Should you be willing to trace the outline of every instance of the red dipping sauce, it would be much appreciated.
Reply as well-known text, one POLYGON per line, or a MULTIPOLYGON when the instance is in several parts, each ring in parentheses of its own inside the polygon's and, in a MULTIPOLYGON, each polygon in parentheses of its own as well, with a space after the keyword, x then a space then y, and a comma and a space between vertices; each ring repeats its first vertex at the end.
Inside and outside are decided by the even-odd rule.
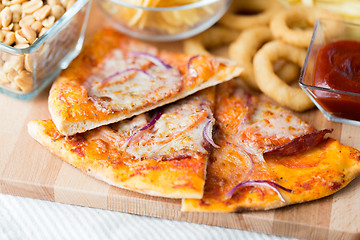
POLYGON ((360 121, 360 42, 347 40, 332 42, 327 44, 320 49, 316 60, 316 65, 314 75, 314 85, 323 88, 344 91, 348 93, 334 93, 330 91, 322 91, 318 90, 314 91, 317 100, 326 111, 337 117, 360 121), (358 96, 350 95, 355 92, 358 96))

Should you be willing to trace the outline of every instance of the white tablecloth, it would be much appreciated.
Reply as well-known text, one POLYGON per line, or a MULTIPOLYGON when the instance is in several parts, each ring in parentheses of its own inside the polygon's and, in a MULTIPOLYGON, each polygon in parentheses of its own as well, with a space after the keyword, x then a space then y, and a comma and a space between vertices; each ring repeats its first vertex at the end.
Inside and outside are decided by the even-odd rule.
POLYGON ((237 230, 183 222, 154 218, 98 209, 63 204, 20 197, 0 194, 0 240, 52 239, 127 239, 184 239, 188 240, 195 239, 225 239, 288 240, 288 238, 237 230))

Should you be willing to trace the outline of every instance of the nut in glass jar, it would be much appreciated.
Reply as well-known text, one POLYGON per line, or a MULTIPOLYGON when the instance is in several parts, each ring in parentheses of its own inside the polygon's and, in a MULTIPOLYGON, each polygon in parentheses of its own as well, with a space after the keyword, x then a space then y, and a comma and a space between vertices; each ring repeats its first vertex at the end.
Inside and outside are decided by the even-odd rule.
POLYGON ((70 1, 48 1, 36 0, 26 1, 22 0, 15 4, 11 1, 3 1, 2 5, 3 9, 0 13, 0 77, 0 92, 21 99, 30 99, 37 95, 41 90, 57 76, 62 69, 66 68, 73 58, 77 56, 81 49, 83 42, 86 25, 90 8, 90 2, 87 0, 78 0, 73 3, 72 7, 68 9, 60 4, 62 3, 71 4, 70 1), (14 10, 10 19, 8 14, 10 9, 14 10), (13 30, 4 29, 3 23, 8 26, 4 28, 10 28, 13 30), (53 7, 58 10, 53 11, 53 7))

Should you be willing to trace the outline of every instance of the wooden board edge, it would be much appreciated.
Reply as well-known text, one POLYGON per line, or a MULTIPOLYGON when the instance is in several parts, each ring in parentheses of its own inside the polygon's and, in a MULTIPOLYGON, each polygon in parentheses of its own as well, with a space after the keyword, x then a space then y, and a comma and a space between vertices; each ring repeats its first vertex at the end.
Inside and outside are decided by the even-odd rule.
POLYGON ((61 190, 63 194, 67 195, 71 194, 72 198, 67 200, 63 198, 59 201, 55 200, 54 190, 51 186, 41 185, 36 185, 4 179, 0 179, 0 193, 4 194, 49 201, 72 205, 115 211, 132 214, 193 223, 255 232, 287 237, 292 237, 304 239, 326 239, 330 240, 347 239, 360 239, 360 232, 347 232, 337 229, 329 229, 325 227, 313 225, 309 225, 276 219, 269 220, 268 218, 256 216, 250 212, 238 213, 200 213, 192 212, 188 213, 180 211, 181 206, 179 200, 162 201, 157 199, 136 198, 129 196, 117 194, 108 195, 104 194, 99 195, 94 193, 87 192, 85 196, 90 199, 94 197, 98 198, 100 204, 94 204, 94 201, 81 201, 74 204, 72 200, 77 197, 84 198, 84 194, 79 192, 63 188, 61 190))

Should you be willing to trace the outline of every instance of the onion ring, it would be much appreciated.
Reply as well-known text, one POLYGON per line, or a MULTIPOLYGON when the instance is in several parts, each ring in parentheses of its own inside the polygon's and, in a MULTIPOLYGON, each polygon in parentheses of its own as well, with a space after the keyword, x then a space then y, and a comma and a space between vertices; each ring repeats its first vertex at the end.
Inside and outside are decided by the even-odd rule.
POLYGON ((266 43, 257 53, 254 58, 254 70, 256 82, 261 90, 268 96, 278 102, 278 103, 296 111, 306 111, 314 106, 313 102, 309 99, 305 92, 299 88, 291 87, 284 82, 274 73, 272 64, 279 59, 286 59, 301 66, 303 65, 306 55, 306 50, 299 48, 277 41, 271 41, 273 42, 266 43))
POLYGON ((218 26, 214 26, 206 31, 192 38, 184 40, 183 45, 183 49, 185 53, 195 55, 212 55, 207 49, 213 48, 229 44, 235 40, 239 36, 239 32, 224 27, 218 26))
POLYGON ((285 7, 277 0, 235 0, 229 10, 220 20, 219 23, 229 28, 238 30, 242 30, 256 26, 268 26, 271 19, 278 11, 280 9, 285 7), (250 15, 248 14, 255 11, 255 14, 250 15), (244 12, 244 14, 240 13, 244 12))
POLYGON ((276 15, 272 19, 270 23, 270 28, 272 33, 275 38, 283 41, 289 44, 299 47, 303 47, 307 48, 311 40, 313 29, 316 19, 320 18, 324 18, 335 19, 339 18, 340 16, 334 13, 331 13, 325 10, 311 7, 300 6, 296 6, 281 11, 276 15), (298 24, 299 26, 300 22, 304 26, 309 26, 308 28, 302 29, 293 29, 291 25, 298 24))
MULTIPOLYGON (((251 29, 247 29, 241 33, 241 34, 229 47, 229 58, 237 62, 239 66, 243 67, 244 70, 241 77, 249 86, 255 90, 260 90, 255 80, 253 66, 253 60, 254 56, 263 44, 272 40, 273 38, 270 30, 268 27, 260 26, 251 29)), ((299 70, 298 66, 291 63, 287 63, 283 60, 281 60, 274 64, 274 68, 278 75, 286 82, 292 81, 298 76, 299 70)))

